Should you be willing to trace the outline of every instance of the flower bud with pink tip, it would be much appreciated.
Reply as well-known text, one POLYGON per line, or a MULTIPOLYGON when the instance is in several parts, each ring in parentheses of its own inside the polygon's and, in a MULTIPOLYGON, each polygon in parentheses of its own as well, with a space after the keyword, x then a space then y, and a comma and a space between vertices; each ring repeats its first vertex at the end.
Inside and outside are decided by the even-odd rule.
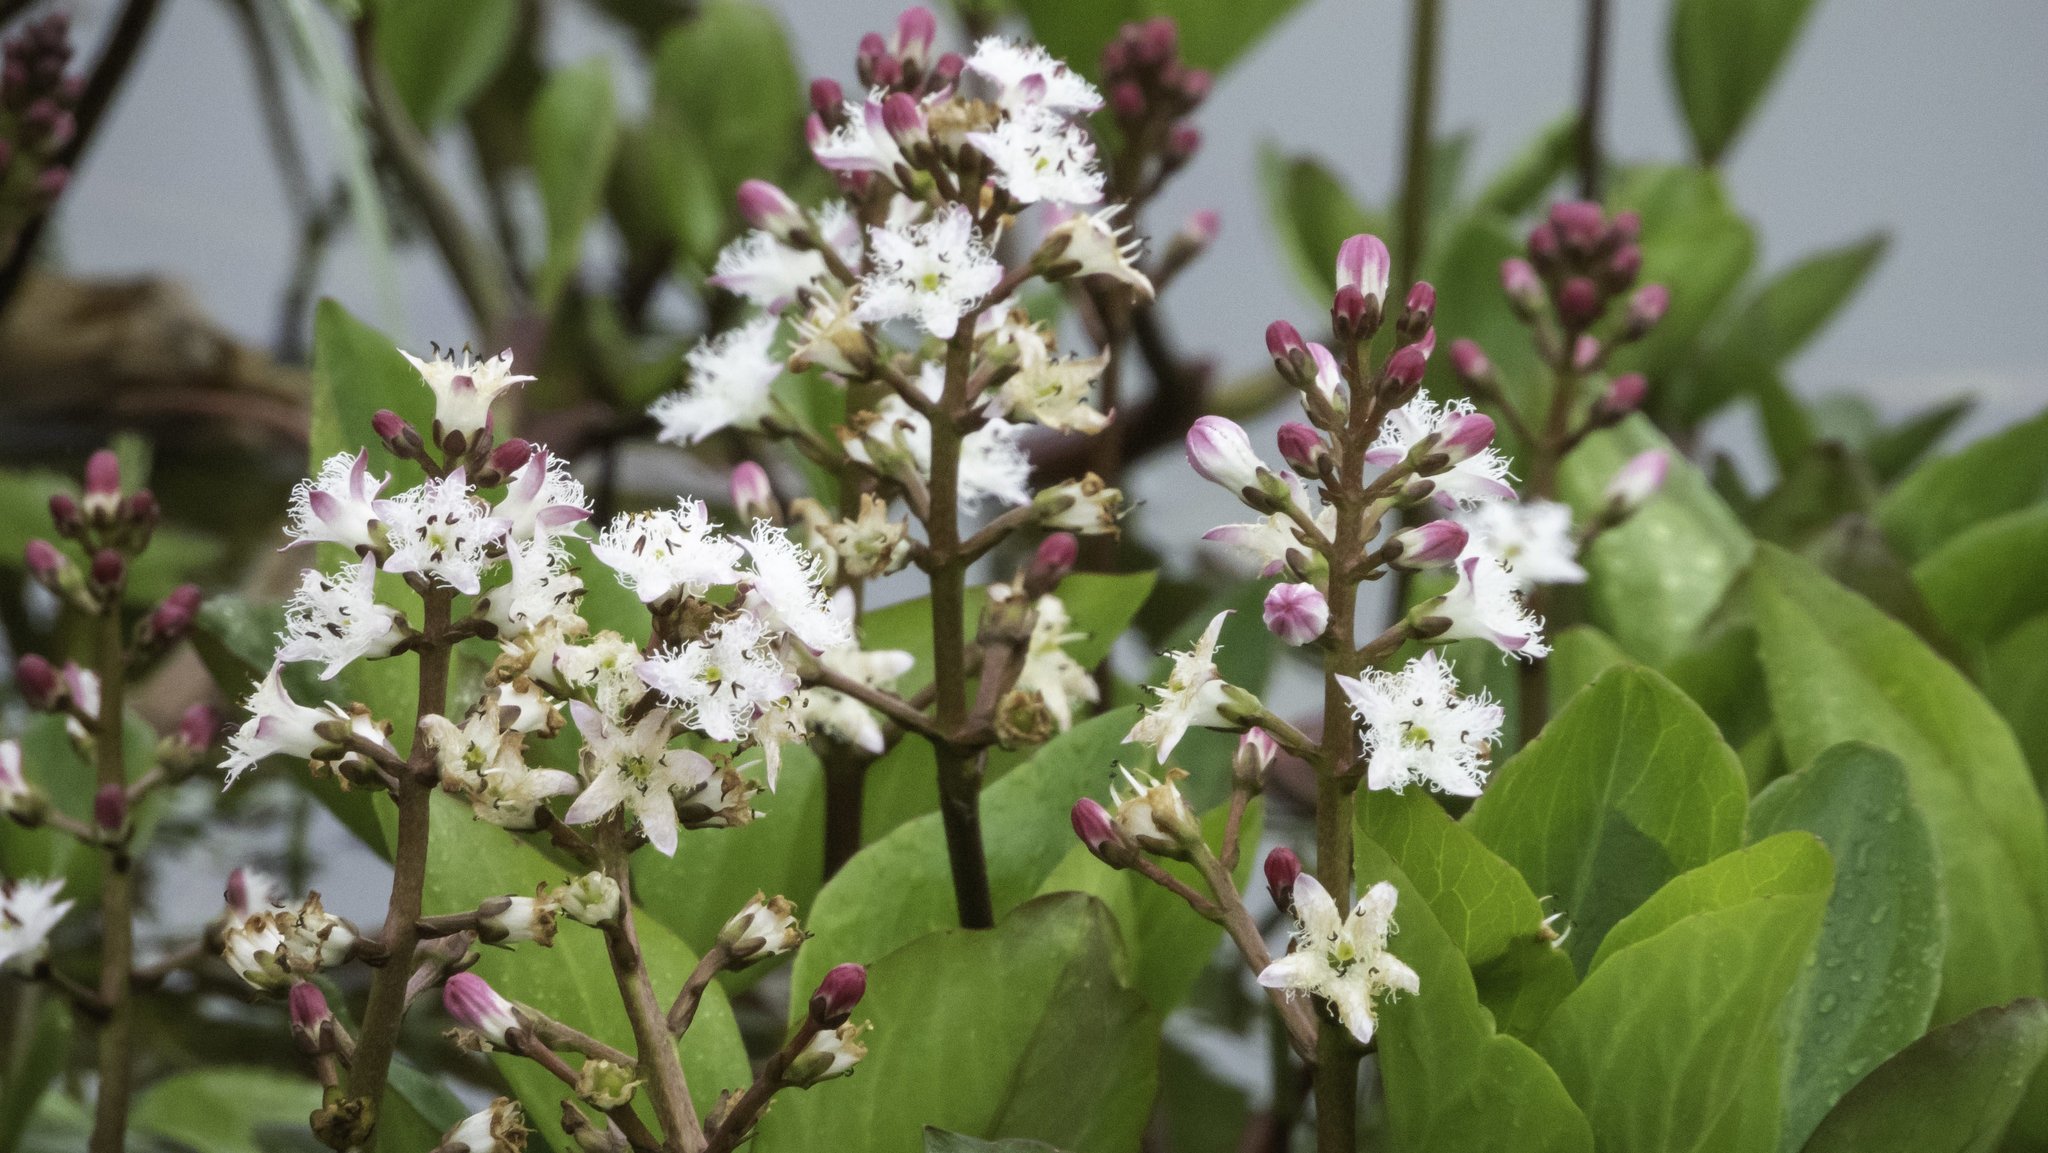
POLYGON ((1263 867, 1269 894, 1276 907, 1284 913, 1292 908, 1295 881, 1302 875, 1303 868, 1300 858, 1292 849, 1282 846, 1274 849, 1268 854, 1263 867))
POLYGON ((1624 324, 1624 339, 1636 339, 1646 334, 1659 323, 1669 309, 1670 291, 1664 284, 1647 284, 1636 291, 1631 298, 1624 324))
POLYGON ((1501 268, 1502 289, 1517 313, 1525 320, 1534 316, 1543 306, 1545 299, 1543 284, 1535 269, 1528 261, 1518 258, 1510 258, 1503 261, 1501 268))
POLYGON ((812 1022, 822 1028, 834 1028, 846 1021, 854 1008, 865 995, 867 980, 865 968, 860 964, 847 963, 833 967, 822 980, 809 1000, 809 1015, 812 1022))
POLYGON ((1190 466, 1201 476, 1235 494, 1262 487, 1261 474, 1266 472, 1264 464, 1253 450, 1248 436, 1242 427, 1226 418, 1211 415, 1197 418, 1186 437, 1186 452, 1190 466))
POLYGON ((1421 524, 1393 535, 1384 548, 1389 563, 1405 570, 1418 571, 1442 567, 1455 561, 1464 550, 1469 537, 1468 530, 1455 520, 1439 519, 1421 524))
POLYGON ((1274 738, 1263 728, 1254 727, 1247 730, 1241 737, 1232 760, 1233 781, 1257 792, 1263 785, 1264 775, 1277 758, 1280 750, 1274 738))
POLYGON ((119 507, 121 492, 121 470, 119 459, 112 450, 102 449, 91 454, 84 471, 84 498, 82 504, 85 517, 98 523, 106 523, 114 517, 119 507))
POLYGON ((1286 422, 1278 429, 1276 437, 1280 455, 1297 474, 1309 478, 1321 478, 1331 463, 1329 447, 1316 429, 1302 422, 1286 422))
POLYGON ((1595 404, 1595 417, 1602 423, 1609 424, 1617 422, 1639 408, 1645 398, 1647 387, 1646 379, 1639 373, 1629 373, 1614 377, 1601 397, 1595 404))
POLYGON ((1605 492, 1608 514, 1613 517, 1627 516, 1639 509, 1660 491, 1666 481, 1671 463, 1669 455, 1662 450, 1652 449, 1634 456, 1615 473, 1605 492))
POLYGON ((110 783, 101 787, 95 792, 92 803, 94 825, 105 833, 116 833, 125 825, 128 815, 128 801, 126 787, 119 783, 110 783))
POLYGON ((1083 797, 1075 802, 1070 813, 1071 824, 1077 837, 1093 855, 1111 867, 1118 869, 1128 868, 1136 858, 1137 852, 1121 833, 1107 809, 1093 798, 1083 797))
POLYGON ((782 510, 773 491, 772 483, 765 468, 753 461, 743 461, 733 468, 730 478, 730 495, 735 510, 743 522, 765 520, 779 524, 783 518, 782 510))
POLYGON ((1041 542, 1025 574, 1025 592, 1034 599, 1052 592, 1077 564, 1079 549, 1078 539, 1073 533, 1060 532, 1049 535, 1041 542))
POLYGON ((1452 343, 1450 352, 1453 369, 1460 378, 1468 384, 1490 389, 1495 382, 1494 367, 1480 346, 1472 340, 1460 338, 1452 343))
POLYGON ((443 986, 443 1004, 448 1014, 463 1026, 483 1036, 492 1044, 501 1048, 506 1047, 508 1034, 522 1025, 512 1004, 500 995, 482 978, 473 973, 463 972, 449 977, 443 986))
POLYGON ((1279 639, 1291 646, 1300 646, 1313 642, 1322 636, 1329 624, 1329 608, 1326 596, 1313 585, 1303 582, 1276 585, 1268 594, 1263 604, 1263 619, 1269 630, 1279 639))
POLYGON ((291 1032, 303 1052, 317 1054, 330 1051, 333 1041, 333 1016, 324 995, 317 985, 307 982, 299 982, 292 985, 288 994, 291 1032))
POLYGON ((1347 286, 1356 288, 1369 300, 1383 303, 1387 295, 1391 270, 1391 256, 1384 242, 1371 234, 1359 234, 1344 240, 1336 258, 1335 287, 1340 290, 1347 286))
POLYGON ((64 690, 62 681, 55 666, 40 654, 28 653, 17 659, 15 670, 15 685, 25 702, 32 708, 45 711, 57 708, 62 704, 64 690))
POLYGON ((766 180, 750 179, 741 183, 736 194, 739 212, 748 225, 788 243, 793 235, 807 227, 807 219, 802 209, 780 188, 766 180))

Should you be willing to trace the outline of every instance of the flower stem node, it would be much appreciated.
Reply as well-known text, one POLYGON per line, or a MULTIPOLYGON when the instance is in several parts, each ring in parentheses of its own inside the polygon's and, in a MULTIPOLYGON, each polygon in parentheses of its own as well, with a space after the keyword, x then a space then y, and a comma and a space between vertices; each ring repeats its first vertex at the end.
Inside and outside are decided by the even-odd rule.
POLYGON ((758 891, 754 898, 723 926, 717 940, 730 958, 727 968, 742 969, 760 960, 791 951, 808 937, 795 918, 795 905, 783 896, 768 897, 758 891))
POLYGON ((1114 822, 1121 836, 1148 852, 1176 859, 1189 859, 1203 840, 1200 820, 1178 790, 1177 783, 1188 774, 1179 768, 1167 770, 1161 779, 1119 765, 1118 769, 1129 792, 1126 796, 1113 781, 1110 798, 1115 806, 1114 822))

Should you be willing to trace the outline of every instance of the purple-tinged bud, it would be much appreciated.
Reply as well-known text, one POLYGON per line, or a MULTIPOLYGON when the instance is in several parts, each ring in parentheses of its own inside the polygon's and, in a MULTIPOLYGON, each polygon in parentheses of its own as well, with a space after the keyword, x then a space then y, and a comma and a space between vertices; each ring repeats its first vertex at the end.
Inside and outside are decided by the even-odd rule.
POLYGON ((177 587, 160 602, 148 619, 147 631, 151 638, 160 642, 173 642, 183 637, 190 628, 202 603, 203 594, 198 585, 188 583, 177 587))
POLYGON ((1671 462, 1668 454, 1661 449, 1651 449, 1637 455, 1622 466, 1610 481, 1605 493, 1609 515, 1617 517, 1629 515, 1639 509, 1660 491, 1666 480, 1671 462))
POLYGON ((1639 213, 1631 210, 1617 213, 1613 218, 1609 227, 1609 234, 1620 243, 1635 243, 1641 236, 1641 218, 1639 213))
POLYGON ((126 574, 126 560, 120 552, 111 548, 102 548, 92 555, 89 571, 91 582, 100 589, 114 589, 122 583, 126 574))
POLYGON ((1397 349, 1389 358, 1384 369, 1386 377, 1392 389, 1398 392, 1407 392, 1419 386, 1427 369, 1428 355, 1420 344, 1410 344, 1397 349))
POLYGON ((1339 290, 1348 285, 1358 288, 1361 293, 1377 301, 1385 302, 1391 270, 1391 257, 1386 245, 1378 237, 1368 234, 1359 234, 1346 239, 1340 247, 1336 262, 1335 285, 1339 290))
POLYGON ((1204 478, 1223 487, 1234 495, 1259 486, 1259 474, 1264 468, 1242 427, 1224 417, 1210 415, 1197 418, 1186 437, 1187 458, 1192 468, 1204 478))
POLYGON ((1652 283, 1639 288, 1631 298, 1624 327, 1630 337, 1638 337, 1656 326, 1667 312, 1670 301, 1670 291, 1665 285, 1652 283))
POLYGON ((49 501, 49 509, 54 526, 59 533, 66 536, 72 535, 80 525, 81 516, 78 502, 67 493, 57 493, 52 495, 49 501))
POLYGON ((1160 16, 1145 21, 1136 26, 1133 45, 1135 60, 1146 65, 1156 67, 1166 64, 1175 56, 1177 49, 1177 26, 1171 18, 1160 16))
POLYGON ((781 521, 781 512, 768 473, 759 463, 750 460, 741 462, 733 468, 730 478, 730 496, 735 509, 743 521, 751 522, 759 520, 781 521))
POLYGON ((1468 541, 1468 531, 1455 520, 1441 519, 1423 523, 1394 535, 1383 548, 1389 563, 1406 570, 1417 571, 1440 567, 1453 563, 1463 553, 1468 541))
POLYGON ((484 979, 468 971, 449 976, 443 987, 443 1005, 448 1014, 460 1024, 482 1035, 494 1045, 503 1048, 509 1031, 522 1026, 511 1004, 488 985, 484 979))
POLYGON ((1276 320, 1267 327, 1265 335, 1267 349, 1277 365, 1298 364, 1306 361, 1307 353, 1306 343, 1298 330, 1290 323, 1284 320, 1276 320))
POLYGON ((1263 619, 1270 632, 1289 646, 1300 646, 1313 642, 1322 636, 1329 624, 1329 605, 1322 591, 1307 583, 1287 583, 1277 585, 1269 591, 1263 606, 1263 619))
POLYGON ((1057 532, 1046 537, 1040 544, 1026 573, 1025 580, 1026 592, 1037 596, 1051 592, 1074 568, 1079 558, 1078 538, 1073 533, 1057 532))
POLYGON ((210 748, 218 737, 223 727, 224 719, 220 710, 204 702, 189 706, 181 716, 176 732, 176 739, 186 747, 199 750, 210 748))
POLYGON ((1627 373, 1613 378, 1596 406, 1599 416, 1608 423, 1617 421, 1638 409, 1645 398, 1647 387, 1645 376, 1638 373, 1627 373))
POLYGON ((512 438, 496 446, 488 456, 488 470, 501 477, 506 477, 524 467, 534 456, 537 447, 531 442, 522 438, 512 438))
POLYGON ((406 426, 405 420, 392 410, 380 409, 371 417, 371 425, 374 432, 380 439, 389 442, 401 437, 406 426))
POLYGON ((292 985, 288 994, 290 1025, 294 1038, 303 1050, 310 1053, 324 1052, 330 1044, 328 1031, 334 1019, 324 995, 315 984, 301 981, 292 985))
POLYGON ((1203 141, 1202 131, 1194 124, 1187 121, 1180 121, 1171 126, 1168 134, 1166 150, 1167 159, 1177 164, 1188 162, 1199 150, 1203 141))
POLYGON ((885 59, 894 64, 887 44, 879 33, 869 32, 862 36, 858 42, 856 52, 856 69, 863 81, 871 86, 889 84, 879 75, 880 66, 885 59))
POLYGON ((41 539, 31 539, 24 548, 24 558, 27 571, 37 582, 53 589, 68 566, 66 558, 52 543, 41 539))
POLYGON ((1320 478, 1329 462, 1330 454, 1322 435, 1311 426, 1301 422, 1286 422, 1278 430, 1276 436, 1280 455, 1297 474, 1304 477, 1320 478))
POLYGON ((1620 291, 1633 284, 1641 270, 1643 255, 1639 246, 1631 243, 1620 246, 1606 263, 1605 279, 1610 291, 1620 291))
POLYGON ((223 894, 225 905, 238 918, 247 918, 275 904, 278 895, 271 890, 268 878, 246 867, 238 867, 230 872, 223 894))
POLYGON ((1333 331, 1338 338, 1345 341, 1369 339, 1373 332, 1377 331, 1381 321, 1381 312, 1378 300, 1369 296, 1356 285, 1344 285, 1336 290, 1332 301, 1331 316, 1333 331))
POLYGON ((40 654, 30 653, 19 657, 15 669, 15 683, 18 692, 31 707, 44 712, 59 706, 63 698, 62 683, 57 668, 40 654))
POLYGON ((143 488, 129 495, 122 503, 120 516, 131 524, 146 528, 153 529, 160 518, 161 509, 151 489, 143 488))
POLYGON ((1199 248, 1205 248, 1214 243, 1221 231, 1221 213, 1213 209, 1203 209, 1190 213, 1178 235, 1199 248))
POLYGON ((1106 79, 1111 78, 1122 72, 1129 66, 1130 46, 1126 38, 1131 30, 1127 25, 1119 37, 1110 39, 1104 46, 1101 57, 1101 73, 1106 79))
POLYGON ((1241 737, 1232 760, 1233 780, 1256 792, 1262 787, 1264 775, 1277 758, 1280 750, 1274 738, 1263 728, 1254 727, 1247 730, 1241 737))
POLYGON ((99 788, 94 795, 92 805, 93 818, 96 827, 107 832, 118 832, 126 822, 128 811, 128 801, 126 787, 119 783, 110 783, 99 788))
POLYGON ((1479 454, 1491 446, 1496 431, 1494 421, 1483 413, 1474 411, 1455 415, 1446 419, 1441 426, 1436 451, 1447 458, 1450 464, 1456 464, 1479 454))
POLYGON ((1590 370, 1600 363, 1604 350, 1602 342, 1596 337, 1588 333, 1582 333, 1574 342, 1572 350, 1572 365, 1575 370, 1582 373, 1590 370))
POLYGON ((884 56, 876 59, 871 70, 867 75, 871 86, 887 89, 903 86, 905 79, 905 72, 903 63, 893 56, 884 56))
POLYGON ((84 471, 85 487, 83 505, 87 518, 103 522, 113 517, 117 511, 121 492, 121 470, 118 457, 110 450, 102 449, 91 454, 84 471))
POLYGON ((1548 267, 1556 262, 1561 246, 1556 229, 1550 224, 1546 222, 1535 227, 1528 235, 1525 247, 1529 260, 1539 267, 1548 267))
POLYGON ((1271 851, 1263 864, 1269 894, 1277 909, 1289 913, 1293 906, 1293 895, 1295 883, 1303 873, 1302 864, 1297 854, 1289 848, 1282 846, 1271 851))
POLYGON ((51 201, 61 195, 68 186, 71 174, 69 168, 62 165, 54 165, 45 169, 37 175, 33 183, 33 189, 40 200, 51 201))
POLYGON ((1418 281, 1411 288, 1406 298, 1404 313, 1397 325, 1397 333, 1407 340, 1417 340, 1420 333, 1428 330, 1433 318, 1437 297, 1434 286, 1425 281, 1418 281))
POLYGON ((1460 378, 1468 382, 1491 383, 1493 376, 1493 366, 1479 345, 1470 339, 1458 339, 1451 345, 1450 352, 1453 367, 1460 378))
POLYGON ((1197 68, 1185 70, 1181 77, 1179 87, 1183 100, 1191 107, 1204 101, 1213 89, 1214 79, 1213 75, 1209 70, 1197 68))
POLYGON ((1598 245, 1606 232, 1605 214, 1600 204, 1589 201, 1568 201, 1554 205, 1550 213, 1550 222, 1565 246, 1581 251, 1589 251, 1598 245))
POLYGON ((1112 86, 1109 95, 1109 102, 1113 113, 1119 120, 1134 121, 1143 117, 1146 110, 1146 101, 1142 87, 1134 81, 1126 80, 1112 86))
POLYGON ((736 197, 740 214, 749 226, 786 241, 797 231, 808 226, 801 208, 780 188, 766 180, 748 179, 739 186, 736 197))
POLYGON ((883 124, 900 148, 910 152, 929 146, 930 137, 924 111, 915 98, 899 91, 888 96, 882 103, 883 124))
POLYGON ((1092 798, 1085 797, 1076 801, 1070 813, 1070 818, 1075 834, 1094 856, 1115 868, 1122 868, 1119 840, 1113 820, 1105 807, 1092 798))
POLYGON ((846 1021, 853 1009, 865 995, 867 979, 865 968, 859 964, 847 963, 836 966, 828 972, 817 987, 809 1002, 809 1014, 813 1023, 823 1028, 834 1028, 846 1021))
POLYGON ((1575 276, 1565 280, 1559 291, 1557 305, 1559 319, 1570 330, 1579 331, 1591 325, 1599 317, 1604 301, 1599 288, 1589 277, 1575 276))
POLYGON ((1544 301, 1544 288, 1536 270, 1528 261, 1517 258, 1508 258, 1502 262, 1501 277, 1503 290, 1517 313, 1525 319, 1541 308, 1544 301))
POLYGON ((812 109, 828 124, 837 124, 836 118, 844 115, 844 97, 843 90, 837 81, 827 76, 812 80, 809 90, 809 98, 812 109))
POLYGON ((99 678, 96 673, 68 660, 61 670, 64 698, 72 709, 96 720, 99 715, 102 703, 99 678))
POLYGON ((952 86, 965 69, 965 60, 957 52, 947 52, 940 55, 931 68, 928 89, 941 89, 952 86))
POLYGON ((931 9, 923 6, 913 6, 903 11, 898 17, 895 40, 892 46, 896 55, 907 60, 922 63, 929 55, 937 34, 937 20, 931 9))

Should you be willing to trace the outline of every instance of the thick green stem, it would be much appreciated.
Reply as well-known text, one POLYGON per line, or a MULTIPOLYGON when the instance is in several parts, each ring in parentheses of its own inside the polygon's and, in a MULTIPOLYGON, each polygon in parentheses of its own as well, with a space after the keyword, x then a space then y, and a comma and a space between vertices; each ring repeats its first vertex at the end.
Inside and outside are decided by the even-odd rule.
MULTIPOLYGON (((102 945, 98 997, 107 1012, 98 1037, 97 1068, 99 1083, 89 1147, 92 1153, 119 1153, 124 1147, 131 1090, 133 1009, 130 993, 133 953, 134 879, 125 836, 113 839, 102 852, 103 875, 101 885, 102 945)), ((94 731, 97 787, 126 788, 123 737, 126 656, 118 597, 110 597, 100 617, 96 671, 101 683, 101 702, 94 731)))
MULTIPOLYGON (((411 746, 411 771, 401 777, 396 795, 398 822, 392 882, 383 932, 387 960, 373 975, 348 1080, 348 1096, 363 1101, 373 1123, 382 1100, 405 1014, 405 995, 418 943, 417 926, 422 914, 430 832, 432 785, 422 780, 430 755, 424 731, 416 729, 411 746)), ((445 713, 452 644, 446 640, 454 591, 436 586, 423 595, 422 631, 428 641, 419 648, 418 717, 445 713)))

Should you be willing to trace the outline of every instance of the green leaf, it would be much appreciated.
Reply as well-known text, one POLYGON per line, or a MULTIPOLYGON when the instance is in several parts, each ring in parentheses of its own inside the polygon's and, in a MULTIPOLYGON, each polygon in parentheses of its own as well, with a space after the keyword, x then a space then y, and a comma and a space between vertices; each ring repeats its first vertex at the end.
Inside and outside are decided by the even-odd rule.
POLYGON ((2005 513, 2017 511, 2048 497, 2048 411, 1916 469, 1888 493, 1877 509, 1877 518, 1888 539, 1910 560, 1916 561, 1932 554, 1941 544, 1971 526, 2005 513))
POLYGON ((1268 217, 1308 299, 1322 301, 1331 291, 1336 255, 1343 241, 1356 234, 1378 231, 1382 221, 1355 201, 1334 173, 1314 157, 1285 154, 1272 139, 1260 144, 1258 164, 1268 217))
POLYGON ((1828 749, 1808 767, 1775 782, 1751 802, 1751 837, 1799 828, 1820 836, 1837 864, 1835 885, 1813 957, 1795 985, 1788 1004, 1781 1150, 1796 1150, 1833 1105, 1860 1077, 1924 1031, 1938 997, 1944 934, 1939 883, 1931 835, 1911 800, 1904 768, 1892 755, 1867 745, 1845 744, 1828 749))
POLYGON ((1475 969, 1503 955, 1515 941, 1538 937, 1544 910, 1520 873, 1481 843, 1471 829, 1453 820, 1429 794, 1419 788, 1402 792, 1364 790, 1356 797, 1356 833, 1381 847, 1409 878, 1443 930, 1475 969))
POLYGON ((1588 595, 1593 622, 1636 659, 1661 666, 1687 648, 1748 562, 1753 545, 1744 529, 1702 476, 1645 418, 1633 417, 1617 427, 1590 436, 1564 461, 1560 475, 1561 495, 1583 522, 1604 506, 1604 490, 1618 469, 1637 454, 1654 449, 1667 453, 1671 463, 1663 490, 1624 524, 1599 536, 1583 560, 1589 571, 1588 595))
POLYGON ((376 53, 413 121, 430 130, 459 113, 475 99, 504 62, 518 32, 521 5, 514 0, 375 0, 373 28, 376 53))
POLYGON ((1852 243, 1810 255, 1772 278, 1737 308, 1726 322, 1716 326, 1721 337, 1705 353, 1692 386, 1692 413, 1701 417, 1747 391, 1752 382, 1769 376, 1820 332, 1859 290, 1888 247, 1889 237, 1880 231, 1852 243))
POLYGON ((1511 219, 1533 210, 1547 192, 1573 163, 1577 153, 1577 117, 1566 114, 1550 122, 1520 152, 1498 171, 1477 196, 1474 207, 1477 212, 1494 214, 1511 219))
POLYGON ((529 128, 534 173, 546 219, 547 244, 545 261, 535 283, 539 311, 550 314, 567 280, 575 272, 585 228, 599 209, 619 134, 611 75, 606 61, 602 57, 551 73, 532 105, 529 128))
POLYGON ((1670 61, 1674 84, 1700 161, 1709 167, 1718 163, 1763 99, 1814 4, 1814 0, 1676 0, 1670 24, 1670 61))
MULTIPOLYGON (((9 821, 0 837, 0 875, 11 877, 64 878, 66 885, 63 897, 75 901, 81 911, 98 903, 103 858, 97 850, 51 827, 23 828, 9 821)), ((18 733, 24 775, 31 785, 41 790, 55 808, 80 819, 91 813, 96 779, 96 767, 81 756, 68 733, 66 718, 49 714, 32 715, 18 733)), ((123 728, 124 764, 130 781, 148 771, 155 763, 156 731, 147 721, 131 711, 123 728)), ((138 841, 146 844, 146 835, 168 798, 157 793, 137 815, 138 841)))
POLYGON ((1804 1147, 1805 1153, 1988 1153, 1995 1148, 2034 1072, 2048 1053, 2048 1005, 2031 998, 1984 1009, 1927 1034, 1874 1070, 1839 1101, 1804 1147))
POLYGON ((1567 914, 1571 930, 1564 945, 1582 970, 1611 928, 1667 881, 1740 845, 1747 791, 1740 763, 1702 711, 1660 675, 1645 669, 1621 666, 1575 696, 1538 737, 1501 768, 1465 820, 1478 839, 1521 872, 1532 891, 1553 897, 1552 909, 1567 914))
POLYGON ((1861 740, 1893 753, 1904 764, 1915 803, 1929 823, 1940 863, 1949 930, 1936 1020, 1947 1021, 1974 1009, 2041 992, 2048 983, 2042 946, 2048 923, 2048 821, 2014 739, 2002 720, 1962 676, 1907 630, 1797 557, 1767 546, 1760 550, 1750 585, 1776 727, 1791 764, 1805 763, 1840 741, 1861 740))
POLYGON ((973 1136, 1032 1138, 1080 1153, 1108 1153, 1135 1148, 1150 1110, 1154 1087, 1158 1019, 1125 981, 1115 920, 1100 903, 1083 894, 1055 894, 1019 907, 993 930, 946 930, 922 936, 872 963, 858 1017, 873 1023, 868 1055, 853 1078, 782 1096, 762 1124, 754 1146, 764 1153, 816 1150, 821 1133, 838 1153, 891 1153, 920 1146, 926 1124, 973 1136))
POLYGON ((1545 673, 1549 679, 1550 697, 1553 713, 1574 695, 1612 667, 1629 663, 1629 656, 1607 635, 1588 625, 1574 625, 1553 637, 1551 654, 1546 658, 1545 673))
POLYGON ((1980 522, 1957 534, 1912 567, 1912 578, 1947 635, 1974 652, 2003 637, 2043 608, 2042 588, 2048 587, 2048 504, 2040 504, 1980 522))
POLYGON ((1221 73, 1271 28, 1301 4, 1303 0, 1018 0, 1017 7, 1029 21, 1032 37, 1075 70, 1091 78, 1098 75, 1102 50, 1124 24, 1154 16, 1170 16, 1177 24, 1181 60, 1191 66, 1221 73))
MULTIPOLYGON (((862 850, 820 890, 806 925, 816 936, 797 954, 792 987, 808 991, 832 966, 845 962, 870 963, 921 935, 958 923, 941 817, 934 811, 909 822, 862 850)), ((1102 791, 1136 710, 1119 709, 1082 723, 1046 744, 1028 761, 982 792, 980 812, 991 890, 998 916, 1036 893, 1074 844, 1068 815, 1075 799, 1102 791)))
POLYGON ((24 1043, 9 1047, 14 1051, 0 1054, 0 1149, 0 1153, 11 1153, 16 1149, 47 1089, 56 1081, 70 1052, 72 1036, 72 1014, 68 1007, 56 996, 22 996, 10 1008, 10 1025, 20 1030, 24 1043))
POLYGON ((379 409, 389 409, 424 429, 433 418, 433 395, 390 337, 352 316, 343 305, 326 298, 316 307, 314 320, 313 389, 309 434, 310 469, 316 471, 331 456, 344 452, 352 454, 367 446, 373 473, 397 472, 386 493, 417 484, 422 477, 417 465, 395 460, 375 436, 370 422, 379 409))
POLYGON ((1985 653, 1980 683, 1987 700, 2005 717, 2038 781, 2048 778, 2048 709, 2041 709, 2040 702, 2048 699, 2048 661, 2041 660, 2041 654, 2048 651, 2048 613, 2029 619, 1992 645, 1985 653))
POLYGON ((1887 428, 1873 431, 1862 447, 1880 477, 1888 482, 1899 478, 1947 435, 1971 410, 1976 402, 1971 398, 1965 397, 1934 405, 1887 428))
POLYGON ((1780 833, 1724 855, 1672 879, 1620 923, 1605 938, 1589 966, 1588 975, 1626 948, 1647 940, 1687 918, 1708 912, 1730 908, 1756 899, 1828 889, 1835 871, 1831 856, 1818 837, 1800 830, 1780 833))
POLYGON ((1378 1064, 1385 1087, 1389 1147, 1399 1153, 1483 1153, 1487 1151, 1561 1153, 1592 1150, 1592 1132, 1553 1071, 1522 1041, 1496 1032, 1490 1014, 1481 1006, 1459 945, 1436 917, 1422 887, 1403 872, 1376 842, 1363 836, 1355 842, 1357 875, 1361 889, 1384 879, 1401 891, 1396 913, 1400 931, 1390 942, 1392 952, 1417 972, 1420 993, 1386 1000, 1378 1009, 1378 1064))
POLYGON ((1611 950, 1550 1018, 1536 1044, 1590 1121, 1599 1148, 1640 1153, 1772 1153, 1777 1144, 1779 1099, 1776 1024, 1781 1007, 1821 926, 1831 880, 1826 854, 1812 839, 1795 835, 1777 844, 1805 844, 1805 850, 1770 848, 1793 856, 1765 866, 1762 845, 1679 879, 1614 930, 1633 943, 1611 950), (1754 873, 1769 882, 1748 893, 1744 883, 1754 873))
POLYGON ((1060 1153, 1054 1147, 1041 1142, 1023 1139, 1009 1139, 992 1141, 969 1137, 927 1125, 924 1131, 924 1153, 1060 1153))
MULTIPOLYGON (((634 1045, 600 931, 564 921, 550 950, 525 945, 513 950, 485 948, 475 971, 502 994, 632 1053, 634 1045)), ((534 893, 540 883, 558 884, 582 870, 555 862, 524 839, 475 819, 466 805, 439 793, 434 795, 425 905, 429 914, 465 912, 491 896, 534 893)), ((708 989, 693 1025, 678 1044, 700 1116, 716 1105, 721 1090, 744 1087, 750 1080, 746 1052, 722 988, 708 989)), ((558 1126, 564 1086, 532 1061, 500 1054, 492 1060, 524 1106, 531 1125, 558 1149, 572 1148, 558 1126)), ((654 987, 659 990, 679 990, 698 959, 666 926, 643 912, 635 918, 639 941, 654 987)))
POLYGON ((321 1106, 321 1086, 304 1075, 257 1067, 215 1067, 177 1075, 156 1083, 133 1102, 130 1127, 206 1153, 268 1153, 277 1147, 272 1129, 304 1134, 310 1114, 321 1106))

